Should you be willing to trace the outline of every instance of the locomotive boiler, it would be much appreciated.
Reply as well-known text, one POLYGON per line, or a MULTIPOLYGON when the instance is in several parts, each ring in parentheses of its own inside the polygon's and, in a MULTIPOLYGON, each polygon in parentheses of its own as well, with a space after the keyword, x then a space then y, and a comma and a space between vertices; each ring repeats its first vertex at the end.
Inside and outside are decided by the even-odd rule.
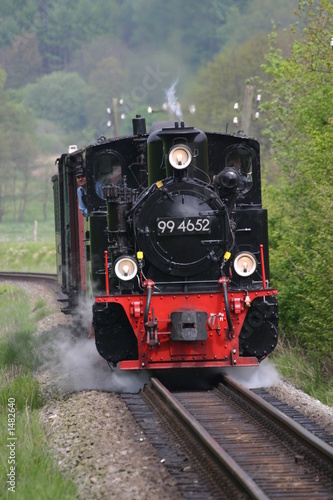
POLYGON ((133 135, 111 139, 101 138, 94 144, 61 157, 58 161, 58 173, 54 179, 58 276, 64 292, 69 295, 69 311, 82 307, 81 296, 92 297, 92 327, 98 353, 109 363, 127 369, 207 368, 229 366, 254 366, 271 353, 277 344, 278 324, 277 290, 270 287, 267 212, 262 206, 259 142, 242 134, 226 134, 207 132, 179 123, 157 123, 147 134, 144 119, 138 115, 133 121, 133 135), (85 172, 87 215, 84 219, 78 210, 75 176, 78 167, 85 172))

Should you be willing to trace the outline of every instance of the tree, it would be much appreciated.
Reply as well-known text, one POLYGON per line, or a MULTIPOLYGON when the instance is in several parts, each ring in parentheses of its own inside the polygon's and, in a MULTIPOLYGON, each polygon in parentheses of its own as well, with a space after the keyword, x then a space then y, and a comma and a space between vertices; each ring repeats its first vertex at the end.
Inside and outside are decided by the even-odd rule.
POLYGON ((25 90, 26 100, 27 104, 33 109, 37 118, 50 120, 59 125, 66 131, 79 130, 85 127, 86 123, 85 104, 87 86, 83 79, 76 73, 55 72, 51 74, 43 76, 37 83, 28 85, 25 90))
POLYGON ((226 13, 233 3, 247 4, 249 0, 232 2, 227 0, 223 2, 217 1, 206 3, 196 0, 182 2, 181 8, 178 0, 171 0, 165 2, 150 0, 138 0, 134 2, 127 0, 124 6, 127 13, 127 23, 123 25, 131 48, 141 45, 148 47, 154 46, 155 50, 161 50, 166 47, 174 53, 181 54, 184 63, 197 67, 205 60, 210 59, 212 55, 221 49, 221 34, 220 27, 226 23, 226 13))
POLYGON ((264 68, 271 80, 265 87, 270 134, 275 164, 279 166, 279 177, 276 187, 271 187, 267 196, 270 213, 272 251, 271 255, 273 279, 280 289, 281 323, 288 336, 300 342, 310 353, 327 360, 331 356, 331 334, 333 327, 333 318, 331 312, 331 290, 333 286, 333 270, 331 264, 333 257, 333 235, 330 222, 333 216, 333 161, 331 150, 333 139, 333 53, 330 43, 333 31, 333 7, 330 0, 308 1, 300 2, 296 13, 304 27, 301 38, 294 41, 291 56, 286 58, 272 45, 264 68))
MULTIPOLYGON (((265 54, 268 48, 268 38, 265 33, 261 33, 241 45, 228 47, 215 56, 213 61, 209 62, 201 68, 197 78, 197 88, 193 92, 190 99, 196 104, 196 118, 200 126, 209 130, 225 131, 228 123, 229 125, 228 131, 232 131, 232 121, 235 112, 233 108, 235 102, 243 100, 246 84, 260 74, 260 66, 264 59, 265 54)), ((251 129, 251 135, 258 131, 258 129, 251 129)))
POLYGON ((2 216, 8 212, 7 206, 7 202, 10 198, 13 203, 13 219, 23 220, 28 194, 28 189, 31 173, 31 168, 37 155, 37 151, 36 140, 34 134, 34 118, 31 112, 23 103, 15 102, 5 90, 6 73, 0 68, 0 147, 1 151, 0 162, 1 195, 0 206, 0 223, 2 220, 2 216))
POLYGON ((180 6, 179 0, 170 0, 166 2, 159 0, 101 0, 94 2, 87 0, 20 0, 15 3, 15 9, 9 0, 2 0, 0 7, 0 49, 25 45, 31 37, 36 36, 39 53, 42 59, 42 72, 47 74, 56 71, 68 70, 76 52, 80 51, 82 46, 103 36, 122 43, 130 50, 140 54, 144 52, 152 57, 157 52, 163 52, 178 56, 174 66, 174 78, 183 69, 194 74, 202 64, 210 60, 226 45, 243 43, 260 31, 270 31, 271 18, 288 26, 290 17, 290 10, 297 0, 212 0, 206 3, 199 0, 184 0, 180 6))
POLYGON ((20 42, 17 38, 16 43, 2 50, 3 67, 6 68, 7 75, 6 86, 8 88, 20 88, 29 83, 34 82, 37 78, 41 76, 42 68, 42 60, 38 48, 38 43, 36 35, 33 34, 27 38, 21 37, 20 42))
POLYGON ((107 107, 112 106, 112 98, 120 98, 123 94, 128 79, 120 61, 116 57, 110 56, 103 59, 98 63, 96 68, 89 76, 89 87, 87 87, 85 108, 90 123, 96 131, 98 136, 104 135, 107 121, 107 107))

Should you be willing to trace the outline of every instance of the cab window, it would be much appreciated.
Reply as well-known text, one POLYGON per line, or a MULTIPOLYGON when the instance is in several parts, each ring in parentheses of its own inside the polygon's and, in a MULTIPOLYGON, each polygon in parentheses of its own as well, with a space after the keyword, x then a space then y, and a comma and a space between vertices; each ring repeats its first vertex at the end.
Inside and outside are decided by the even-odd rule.
POLYGON ((115 184, 119 184, 122 179, 122 159, 117 153, 110 151, 105 151, 96 155, 94 159, 94 171, 95 189, 96 193, 100 198, 105 199, 103 193, 103 187, 108 185, 115 184))
POLYGON ((253 164, 253 157, 252 153, 248 148, 240 146, 233 146, 226 155, 225 166, 235 168, 239 174, 241 178, 241 182, 240 187, 242 190, 247 191, 252 187, 253 181, 253 172, 252 168, 253 164))

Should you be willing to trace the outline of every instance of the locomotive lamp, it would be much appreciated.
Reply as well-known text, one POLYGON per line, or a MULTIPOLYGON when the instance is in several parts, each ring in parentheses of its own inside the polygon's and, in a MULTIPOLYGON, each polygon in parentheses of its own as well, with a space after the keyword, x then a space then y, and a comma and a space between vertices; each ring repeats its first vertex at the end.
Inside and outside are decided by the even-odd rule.
POLYGON ((129 257, 123 257, 119 259, 118 259, 115 264, 115 273, 118 278, 119 279, 123 281, 128 281, 132 279, 136 276, 137 272, 137 264, 135 260, 133 258, 129 257))
POLYGON ((172 148, 171 149, 169 153, 169 161, 172 167, 177 170, 181 170, 187 168, 190 163, 191 163, 192 159, 192 153, 189 147, 185 146, 186 145, 182 145, 180 146, 176 146, 172 148))
POLYGON ((249 252, 240 252, 236 257, 234 263, 234 268, 236 272, 239 276, 246 277, 251 275, 255 272, 257 265, 255 257, 249 252))

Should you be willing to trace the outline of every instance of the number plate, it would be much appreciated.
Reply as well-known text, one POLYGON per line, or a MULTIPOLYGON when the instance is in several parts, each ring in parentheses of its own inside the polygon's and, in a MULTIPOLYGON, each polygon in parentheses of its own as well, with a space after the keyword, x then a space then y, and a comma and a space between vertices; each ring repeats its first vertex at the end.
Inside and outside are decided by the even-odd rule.
POLYGON ((211 221, 209 217, 200 218, 194 217, 186 217, 184 218, 161 218, 157 219, 157 232, 158 236, 166 236, 175 235, 177 236, 187 234, 185 235, 194 234, 210 234, 211 230, 211 221))

